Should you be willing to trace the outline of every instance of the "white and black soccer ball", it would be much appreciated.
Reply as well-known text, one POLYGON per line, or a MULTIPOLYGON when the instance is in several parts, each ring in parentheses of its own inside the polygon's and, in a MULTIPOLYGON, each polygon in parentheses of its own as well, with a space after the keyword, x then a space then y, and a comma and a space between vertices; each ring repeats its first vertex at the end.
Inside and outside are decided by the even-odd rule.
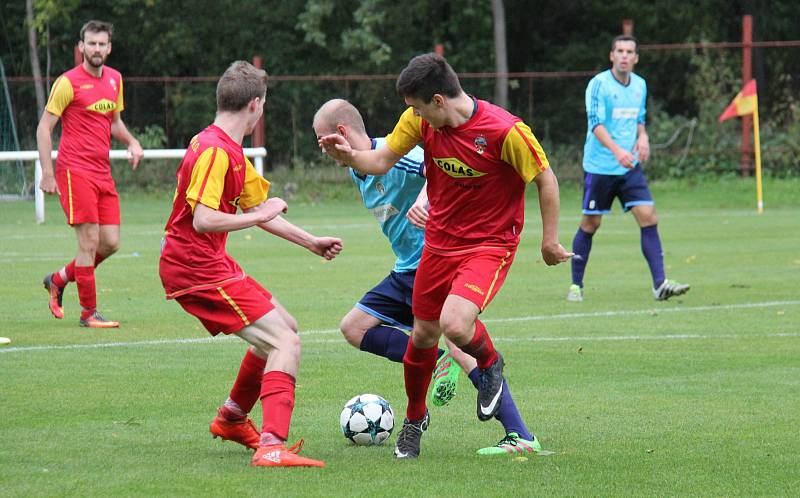
POLYGON ((380 445, 388 439, 392 432, 394 425, 394 413, 388 402, 382 397, 372 394, 361 394, 350 399, 345 405, 340 416, 340 429, 344 436, 353 443, 360 446, 380 445))

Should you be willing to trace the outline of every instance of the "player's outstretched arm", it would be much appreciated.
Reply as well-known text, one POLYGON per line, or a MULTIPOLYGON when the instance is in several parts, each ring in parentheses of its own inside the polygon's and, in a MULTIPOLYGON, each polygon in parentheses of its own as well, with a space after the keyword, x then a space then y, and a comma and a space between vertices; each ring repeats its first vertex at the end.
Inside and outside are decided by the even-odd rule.
POLYGON ((280 216, 279 215, 267 222, 259 224, 259 227, 268 232, 307 249, 313 253, 322 257, 328 260, 334 259, 342 249, 342 242, 340 238, 323 236, 323 237, 314 236, 280 216))
POLYGON ((352 148, 345 138, 337 134, 331 134, 319 138, 319 144, 324 153, 328 155, 343 166, 349 166, 363 174, 376 175, 382 175, 389 171, 403 156, 395 153, 387 145, 371 150, 356 150, 352 148))
POLYGON ((534 180, 537 186, 543 229, 541 248, 543 259, 549 267, 566 261, 575 254, 566 251, 558 239, 558 224, 560 205, 559 191, 557 178, 549 167, 537 175, 534 180))
POLYGON ((244 229, 268 222, 287 210, 287 205, 282 199, 272 198, 242 214, 232 214, 224 213, 200 203, 195 204, 193 219, 193 227, 198 233, 217 232, 229 232, 244 229))

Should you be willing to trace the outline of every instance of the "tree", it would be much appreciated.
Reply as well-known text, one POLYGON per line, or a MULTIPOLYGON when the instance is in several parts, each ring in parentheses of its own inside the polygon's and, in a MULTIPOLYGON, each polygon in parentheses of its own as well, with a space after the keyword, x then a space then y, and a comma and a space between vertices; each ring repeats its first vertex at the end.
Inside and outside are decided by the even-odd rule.
POLYGON ((34 85, 36 96, 38 115, 41 116, 44 110, 45 103, 43 82, 38 53, 38 45, 36 27, 34 22, 33 5, 33 0, 26 0, 26 21, 28 33, 28 40, 32 73, 34 80, 34 85))
POLYGON ((491 0, 492 8, 494 39, 495 63, 495 72, 498 74, 495 80, 495 87, 494 96, 495 104, 505 108, 508 108, 508 65, 506 43, 505 16, 505 12, 503 0, 491 0))

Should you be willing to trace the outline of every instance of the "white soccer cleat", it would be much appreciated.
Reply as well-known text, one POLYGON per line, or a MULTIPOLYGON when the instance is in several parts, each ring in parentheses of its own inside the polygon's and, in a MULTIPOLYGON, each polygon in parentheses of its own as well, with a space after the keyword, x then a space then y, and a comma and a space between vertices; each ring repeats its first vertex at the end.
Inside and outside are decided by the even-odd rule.
POLYGON ((684 294, 690 290, 690 284, 682 284, 672 280, 665 280, 659 287, 658 289, 653 289, 653 294, 655 299, 660 301, 669 299, 671 297, 684 294))
POLYGON ((583 289, 579 286, 575 284, 572 284, 569 289, 567 296, 567 300, 571 302, 583 302, 583 289))

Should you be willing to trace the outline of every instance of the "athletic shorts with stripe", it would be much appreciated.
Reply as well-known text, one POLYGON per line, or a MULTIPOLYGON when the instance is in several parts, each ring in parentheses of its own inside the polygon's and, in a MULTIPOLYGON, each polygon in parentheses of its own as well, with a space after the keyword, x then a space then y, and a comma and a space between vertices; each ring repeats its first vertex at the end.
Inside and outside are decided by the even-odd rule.
POLYGON ((75 225, 85 223, 96 223, 102 225, 120 225, 120 208, 118 195, 115 189, 115 182, 110 175, 104 178, 77 172, 68 168, 57 170, 56 180, 59 191, 59 199, 69 225, 75 225))
POLYGON ((423 251, 416 275, 413 292, 412 305, 414 316, 419 319, 429 321, 439 320, 443 305, 448 295, 457 295, 474 303, 482 312, 494 298, 504 282, 516 252, 516 248, 481 248, 458 252, 443 253, 432 250, 426 246, 423 251))
POLYGON ((175 300, 190 314, 198 318, 211 335, 230 334, 238 331, 262 317, 275 308, 271 301, 273 295, 248 275, 243 279, 226 283, 214 288, 199 290, 176 297, 175 300))

